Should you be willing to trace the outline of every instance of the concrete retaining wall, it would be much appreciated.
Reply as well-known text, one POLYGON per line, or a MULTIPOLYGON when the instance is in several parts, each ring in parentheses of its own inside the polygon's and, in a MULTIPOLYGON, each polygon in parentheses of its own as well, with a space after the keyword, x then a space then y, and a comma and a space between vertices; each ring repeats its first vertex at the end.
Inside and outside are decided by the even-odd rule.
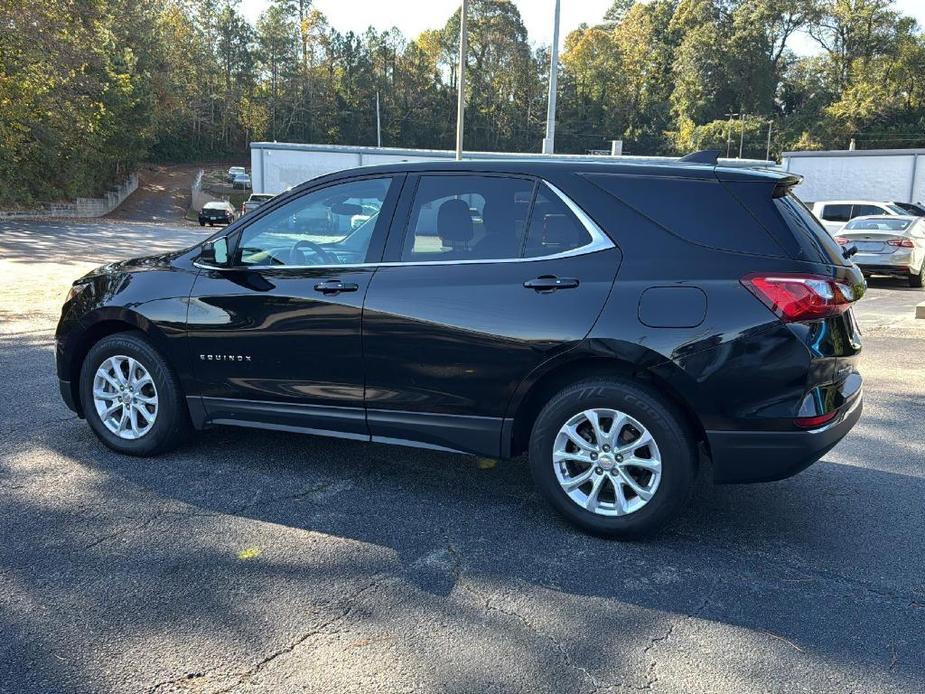
POLYGON ((102 216, 116 209, 138 186, 138 179, 137 174, 131 174, 122 184, 108 192, 102 198, 77 198, 74 203, 46 203, 38 209, 32 210, 0 211, 0 219, 73 218, 93 218, 102 216))

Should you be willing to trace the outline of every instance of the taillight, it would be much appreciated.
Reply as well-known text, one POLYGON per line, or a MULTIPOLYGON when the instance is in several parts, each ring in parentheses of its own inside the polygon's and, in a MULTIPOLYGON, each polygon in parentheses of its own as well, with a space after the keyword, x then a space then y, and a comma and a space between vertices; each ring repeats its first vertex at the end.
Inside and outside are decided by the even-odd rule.
POLYGON ((850 240, 844 237, 840 236, 836 236, 835 241, 840 245, 846 245, 850 243, 850 240))
POLYGON ((794 424, 801 428, 808 429, 812 429, 820 427, 834 420, 838 413, 837 409, 826 414, 806 417, 799 417, 794 420, 794 424))
POLYGON ((886 243, 891 246, 898 247, 909 248, 913 248, 914 245, 911 239, 903 238, 893 238, 887 240, 886 243))
POLYGON ((858 298, 851 285, 824 276, 780 273, 782 274, 754 274, 746 276, 741 281, 744 286, 785 322, 797 322, 823 318, 844 312, 858 298))

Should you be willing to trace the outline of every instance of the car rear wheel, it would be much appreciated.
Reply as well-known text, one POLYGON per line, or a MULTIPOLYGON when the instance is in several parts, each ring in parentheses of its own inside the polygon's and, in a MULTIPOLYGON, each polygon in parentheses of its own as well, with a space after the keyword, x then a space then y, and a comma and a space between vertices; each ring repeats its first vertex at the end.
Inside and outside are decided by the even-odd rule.
POLYGON ((138 456, 149 456, 169 450, 180 444, 190 431, 189 416, 178 380, 161 356, 139 332, 116 334, 103 338, 91 348, 82 366, 80 380, 80 393, 84 413, 90 426, 103 443, 119 453, 138 456))
POLYGON ((925 261, 923 261, 921 268, 917 274, 910 274, 909 281, 910 287, 917 288, 922 288, 925 283, 925 261))
POLYGON ((535 422, 530 443, 530 464, 534 478, 541 492, 566 519, 593 534, 627 538, 638 537, 654 531, 674 515, 688 498, 696 476, 696 442, 682 416, 654 392, 627 381, 593 380, 580 383, 563 390, 546 405, 535 422))

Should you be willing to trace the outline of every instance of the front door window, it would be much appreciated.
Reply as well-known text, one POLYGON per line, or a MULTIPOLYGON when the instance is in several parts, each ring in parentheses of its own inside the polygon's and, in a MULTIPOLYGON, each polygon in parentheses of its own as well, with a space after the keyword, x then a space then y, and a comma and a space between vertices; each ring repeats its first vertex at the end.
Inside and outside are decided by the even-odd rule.
POLYGON ((380 212, 385 202, 392 179, 387 177, 352 181, 327 187, 310 192, 277 209, 258 220, 244 230, 238 248, 238 263, 247 266, 330 266, 363 264, 367 259, 367 255, 380 212))

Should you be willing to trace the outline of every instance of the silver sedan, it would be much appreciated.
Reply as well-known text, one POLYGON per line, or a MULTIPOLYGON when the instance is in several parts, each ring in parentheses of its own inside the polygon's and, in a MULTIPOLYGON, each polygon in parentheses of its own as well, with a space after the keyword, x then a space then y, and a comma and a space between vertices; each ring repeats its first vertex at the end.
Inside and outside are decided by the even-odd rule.
POLYGON ((870 216, 853 219, 834 237, 840 245, 857 249, 852 259, 865 275, 885 275, 906 278, 911 287, 922 287, 925 282, 925 218, 910 216, 870 216))

